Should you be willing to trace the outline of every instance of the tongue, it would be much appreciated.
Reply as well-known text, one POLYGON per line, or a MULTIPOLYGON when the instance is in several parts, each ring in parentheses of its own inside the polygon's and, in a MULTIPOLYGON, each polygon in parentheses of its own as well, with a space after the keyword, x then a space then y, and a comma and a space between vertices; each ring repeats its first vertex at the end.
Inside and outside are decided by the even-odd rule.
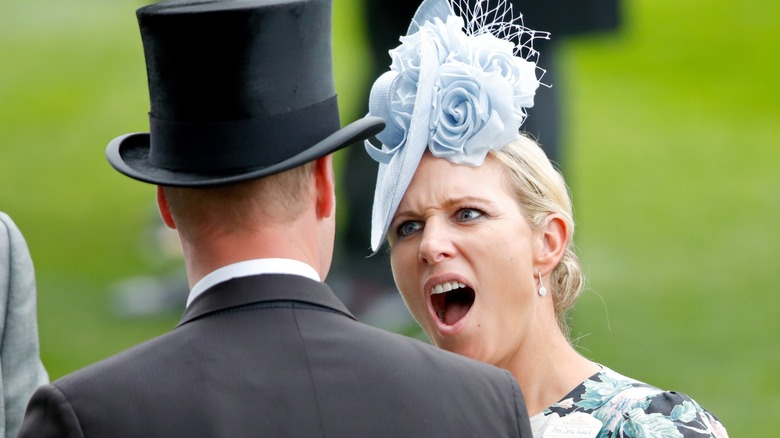
POLYGON ((452 302, 447 305, 444 312, 443 322, 448 325, 453 325, 463 318, 471 307, 470 303, 459 302, 455 301, 457 302, 452 302))

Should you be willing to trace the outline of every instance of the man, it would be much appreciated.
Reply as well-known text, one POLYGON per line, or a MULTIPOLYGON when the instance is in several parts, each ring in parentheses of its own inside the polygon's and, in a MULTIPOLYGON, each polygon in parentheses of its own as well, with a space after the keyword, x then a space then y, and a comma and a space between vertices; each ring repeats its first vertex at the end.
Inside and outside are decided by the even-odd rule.
POLYGON ((365 118, 340 129, 330 60, 331 3, 325 0, 176 1, 141 8, 138 13, 146 57, 151 100, 150 133, 128 134, 111 141, 107 150, 108 160, 120 173, 157 185, 158 206, 165 223, 178 230, 192 291, 180 324, 169 333, 39 388, 29 404, 20 436, 137 437, 283 437, 492 437, 531 436, 524 403, 517 384, 504 371, 435 349, 428 345, 358 323, 323 281, 331 264, 335 223, 335 201, 331 151, 378 133, 384 125, 378 118, 365 118))

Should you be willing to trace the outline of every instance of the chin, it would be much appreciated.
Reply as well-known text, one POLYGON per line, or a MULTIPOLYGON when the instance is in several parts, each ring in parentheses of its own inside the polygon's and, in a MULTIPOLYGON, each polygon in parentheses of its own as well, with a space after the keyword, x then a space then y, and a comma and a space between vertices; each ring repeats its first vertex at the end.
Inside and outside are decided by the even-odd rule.
POLYGON ((445 337, 438 335, 430 337, 433 343, 439 348, 467 357, 484 362, 488 362, 486 359, 485 343, 476 337, 463 334, 459 336, 449 337, 445 337))

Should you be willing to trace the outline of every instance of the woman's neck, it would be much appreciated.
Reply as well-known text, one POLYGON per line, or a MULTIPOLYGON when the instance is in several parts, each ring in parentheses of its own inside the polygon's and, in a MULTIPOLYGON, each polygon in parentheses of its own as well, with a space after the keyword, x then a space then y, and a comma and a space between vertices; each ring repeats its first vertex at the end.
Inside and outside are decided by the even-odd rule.
POLYGON ((547 333, 532 337, 508 363, 498 365, 512 373, 521 387, 530 417, 536 415, 560 400, 577 386, 599 371, 600 366, 580 355, 571 345, 555 324, 555 328, 548 327, 547 333))

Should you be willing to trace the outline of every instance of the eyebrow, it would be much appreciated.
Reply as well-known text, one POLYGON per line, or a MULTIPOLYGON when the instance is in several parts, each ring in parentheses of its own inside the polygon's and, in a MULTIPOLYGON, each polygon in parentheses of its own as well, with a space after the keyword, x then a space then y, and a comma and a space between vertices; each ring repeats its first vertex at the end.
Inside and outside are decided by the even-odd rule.
MULTIPOLYGON (((444 202, 437 204, 437 208, 451 208, 452 206, 466 204, 483 204, 489 207, 493 207, 494 203, 493 202, 481 197, 469 196, 464 196, 460 197, 449 197, 444 200, 444 202)), ((421 216, 418 212, 413 209, 407 209, 403 210, 398 210, 394 216, 393 221, 399 217, 410 217, 421 216)))

